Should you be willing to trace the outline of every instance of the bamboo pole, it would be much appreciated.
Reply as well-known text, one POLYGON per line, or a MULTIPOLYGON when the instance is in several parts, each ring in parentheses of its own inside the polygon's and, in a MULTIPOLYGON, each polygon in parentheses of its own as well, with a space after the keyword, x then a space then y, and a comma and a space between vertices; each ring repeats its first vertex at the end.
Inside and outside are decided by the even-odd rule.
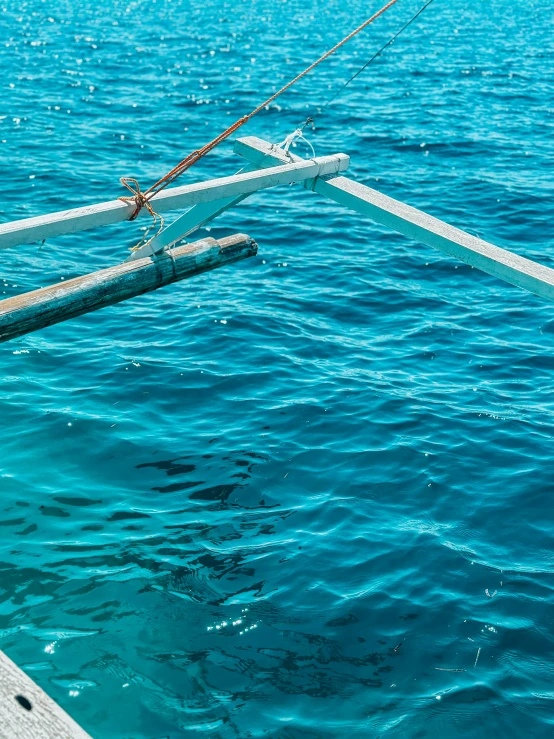
POLYGON ((209 238, 179 247, 159 255, 121 264, 48 287, 0 301, 0 342, 4 342, 40 329, 117 303, 157 289, 161 287, 257 254, 257 244, 246 235, 238 234, 217 241, 209 238))

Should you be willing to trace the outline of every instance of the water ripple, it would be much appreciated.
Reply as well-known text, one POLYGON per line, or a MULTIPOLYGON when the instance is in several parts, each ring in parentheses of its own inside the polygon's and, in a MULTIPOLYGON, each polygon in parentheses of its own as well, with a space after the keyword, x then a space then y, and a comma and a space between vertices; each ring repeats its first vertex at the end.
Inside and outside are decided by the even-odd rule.
MULTIPOLYGON (((554 404, 551 306, 368 221, 300 188, 283 187, 256 195, 212 224, 211 236, 246 231, 261 245, 257 258, 3 345, 0 408, 4 431, 0 478, 0 646, 98 739, 206 736, 217 738, 550 736, 552 732, 553 573, 551 495, 554 404)), ((188 151, 200 146, 368 15, 363 2, 183 0, 44 3, 24 0, 1 8, 0 152, 5 184, 0 219, 9 220, 117 197, 121 174, 153 182, 188 151)), ((434 3, 404 35, 319 118, 309 136, 319 154, 347 151, 353 177, 501 246, 553 267, 552 168, 553 5, 550 1, 470 3, 434 3)), ((140 236, 142 224, 122 224, 4 252, 0 296, 5 297, 114 264, 140 236)), ((245 132, 279 142, 348 78, 417 8, 416 0, 406 0, 245 128, 245 132)), ((205 159, 185 181, 231 174, 241 165, 226 145, 205 159)))

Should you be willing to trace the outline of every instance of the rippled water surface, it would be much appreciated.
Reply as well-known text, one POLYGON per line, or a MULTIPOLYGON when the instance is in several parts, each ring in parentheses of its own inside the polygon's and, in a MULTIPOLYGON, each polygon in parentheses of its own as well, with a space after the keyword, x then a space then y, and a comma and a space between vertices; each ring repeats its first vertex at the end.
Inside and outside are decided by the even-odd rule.
MULTIPOLYGON (((553 307, 545 302, 365 220, 295 185, 258 194, 213 223, 211 236, 245 231, 260 243, 258 257, 1 346, 0 646, 97 739, 184 737, 486 737, 552 736, 554 717, 553 307)), ((260 101, 377 8, 377 2, 326 0, 139 0, 4 1, 0 9, 0 217, 7 221, 119 196, 119 176, 134 175, 147 185, 260 101)), ((436 0, 402 37, 321 116, 309 137, 318 154, 349 153, 351 176, 508 249, 554 266, 553 201, 554 2, 436 0)), ((119 262, 141 234, 139 221, 2 252, 0 291, 6 297, 119 262)), ((419 6, 412 0, 401 0, 384 18, 248 125, 245 132, 279 142, 349 77, 419 6)), ((199 165, 183 181, 231 174, 242 165, 228 142, 199 165)))

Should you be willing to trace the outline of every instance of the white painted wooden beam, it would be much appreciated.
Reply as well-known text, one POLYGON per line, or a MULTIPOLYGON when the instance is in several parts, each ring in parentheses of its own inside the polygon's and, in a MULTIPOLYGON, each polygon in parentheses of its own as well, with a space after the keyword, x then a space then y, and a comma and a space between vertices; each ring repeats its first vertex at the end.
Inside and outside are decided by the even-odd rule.
MULTIPOLYGON (((329 178, 319 177, 310 183, 306 182, 304 186, 410 238, 428 245, 444 253, 505 281, 535 294, 542 298, 554 301, 554 270, 545 266, 484 241, 419 210, 366 186, 343 176, 334 176, 329 178)), ((291 161, 283 151, 256 137, 245 137, 235 142, 235 151, 257 166, 271 158, 273 163, 291 161)), ((303 161, 293 155, 294 162, 303 161)))
POLYGON ((0 652, 0 739, 91 739, 91 737, 37 685, 2 652, 0 652))
MULTIPOLYGON (((132 261, 159 253, 176 242, 184 238, 211 221, 227 210, 239 204, 252 193, 235 197, 225 198, 207 203, 201 203, 194 206, 188 211, 180 216, 149 243, 132 252, 126 261, 132 261)), ((250 164, 241 171, 252 171, 274 167, 276 163, 272 157, 260 157, 256 164, 250 164)), ((283 164, 293 162, 292 158, 282 160, 283 164)), ((304 161, 297 157, 296 161, 304 161)))
MULTIPOLYGON (((251 193, 235 197, 225 198, 207 203, 197 204, 167 227, 149 243, 132 252, 126 261, 131 261, 162 252, 167 247, 184 238, 211 221, 222 213, 246 199, 251 193)), ((271 156, 259 156, 255 165, 250 165, 242 171, 251 171, 270 168, 275 166, 275 159, 271 156)), ((303 161, 300 157, 282 158, 282 163, 289 163, 293 161, 303 161)), ((305 182, 313 183, 311 179, 305 182)), ((274 147, 277 151, 281 151, 274 147)))
MULTIPOLYGON (((301 181, 322 175, 340 172, 347 169, 350 157, 341 154, 304 161, 277 165, 262 172, 255 171, 164 190, 152 199, 152 206, 158 212, 164 212, 221 199, 246 195, 258 190, 301 181)), ((32 218, 0 224, 0 248, 31 243, 53 237, 82 231, 127 220, 133 214, 134 206, 118 200, 106 202, 32 218)))
MULTIPOLYGON (((253 193, 247 194, 196 205, 179 217, 149 243, 132 252, 126 261, 131 261, 148 256, 159 253, 179 240, 189 235, 227 210, 237 205, 253 193)), ((242 171, 252 171, 274 167, 276 163, 274 158, 270 156, 261 156, 255 164, 251 164, 242 171)), ((285 158, 280 162, 284 164, 303 160, 299 157, 285 158)), ((307 181, 311 183, 312 179, 307 181)))

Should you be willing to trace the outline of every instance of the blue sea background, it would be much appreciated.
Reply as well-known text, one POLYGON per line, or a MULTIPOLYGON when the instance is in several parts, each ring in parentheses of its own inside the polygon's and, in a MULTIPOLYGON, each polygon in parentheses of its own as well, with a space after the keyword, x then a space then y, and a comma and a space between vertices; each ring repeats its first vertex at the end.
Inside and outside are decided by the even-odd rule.
MULTIPOLYGON (((211 237, 244 231, 260 243, 254 258, 1 346, 0 647, 97 739, 184 737, 551 737, 554 730, 554 434, 554 306, 292 185, 256 194, 212 224, 211 237)), ((379 7, 375 0, 58 1, 6 0, 0 6, 0 218, 7 221, 119 197, 121 175, 136 176, 146 186, 256 105, 379 7)), ((346 152, 351 156, 350 176, 505 248, 554 267, 554 2, 436 0, 417 21, 319 117, 308 135, 318 155, 346 152)), ((140 221, 2 251, 0 291, 5 298, 117 263, 142 234, 140 221)), ((420 6, 413 0, 402 0, 382 18, 245 127, 243 133, 278 142, 326 101, 420 6)), ((231 174, 242 165, 228 141, 183 177, 183 183, 231 174)))

